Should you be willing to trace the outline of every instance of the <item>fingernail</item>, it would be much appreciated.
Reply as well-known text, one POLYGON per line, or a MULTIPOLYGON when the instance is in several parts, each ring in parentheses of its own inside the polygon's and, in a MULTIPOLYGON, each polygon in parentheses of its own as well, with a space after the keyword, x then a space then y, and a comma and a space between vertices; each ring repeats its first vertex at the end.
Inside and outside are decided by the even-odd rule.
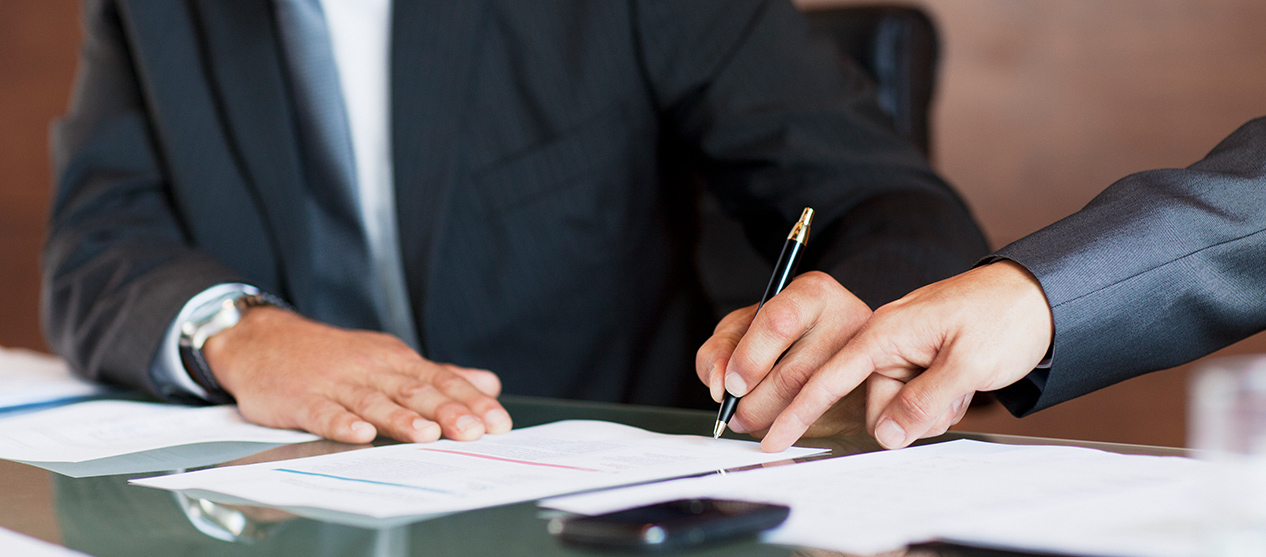
POLYGON ((727 424, 728 429, 737 433, 746 433, 749 431, 739 418, 736 416, 731 418, 731 419, 727 424))
POLYGON ((375 427, 370 423, 362 421, 356 421, 351 426, 351 430, 356 434, 376 433, 375 427))
POLYGON ((495 430, 508 429, 511 424, 511 420, 509 414, 503 409, 498 408, 489 411, 483 416, 484 423, 488 425, 490 429, 495 430))
POLYGON ((875 434, 876 440, 884 447, 890 449, 898 448, 904 445, 906 433, 896 422, 889 418, 883 418, 876 427, 875 434))
POLYGON ((482 424, 482 422, 476 417, 469 415, 464 415, 456 420, 455 425, 456 428, 461 431, 466 431, 474 427, 482 424))
POLYGON ((412 428, 415 430, 420 430, 428 428, 434 425, 434 422, 420 418, 417 418, 412 423, 412 428))
POLYGON ((715 363, 708 366, 705 376, 707 378, 706 383, 709 389, 711 398, 715 401, 719 402, 719 386, 715 374, 715 363))
POLYGON ((709 384, 710 394, 714 401, 720 403, 723 398, 725 390, 724 385, 724 377, 716 370, 715 363, 709 373, 709 384))
POLYGON ((964 409, 969 403, 971 396, 970 394, 965 395, 957 401, 953 410, 953 414, 957 415, 960 412, 964 410, 964 409))
POLYGON ((743 396, 747 394, 747 386, 744 380, 736 373, 728 373, 725 378, 725 382, 726 390, 731 394, 735 396, 743 396))

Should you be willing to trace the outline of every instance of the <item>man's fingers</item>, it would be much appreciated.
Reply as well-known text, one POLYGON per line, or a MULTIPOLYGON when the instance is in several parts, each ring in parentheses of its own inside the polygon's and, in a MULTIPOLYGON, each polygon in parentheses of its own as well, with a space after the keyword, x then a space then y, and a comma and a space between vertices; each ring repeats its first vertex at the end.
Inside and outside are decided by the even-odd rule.
POLYGON ((870 375, 874 367, 864 347, 865 342, 856 342, 848 345, 820 369, 804 386, 788 407, 779 414, 762 441, 762 449, 768 452, 779 452, 791 446, 826 411, 855 388, 870 375))
POLYGON ((712 399, 719 403, 724 393, 724 373, 730 358, 739 341, 750 325, 757 306, 753 305, 732 312, 723 318, 717 326, 713 335, 702 344, 696 355, 696 371, 701 381, 708 385, 712 399))
POLYGON ((505 433, 511 429, 512 423, 509 415, 495 398, 489 396, 464 379, 462 375, 454 373, 445 368, 440 368, 435 374, 430 377, 430 382, 445 396, 468 409, 484 423, 487 433, 505 433))
POLYGON ((342 405, 376 427, 378 432, 399 440, 409 442, 430 442, 439 438, 441 431, 439 426, 433 421, 425 419, 416 412, 402 406, 381 391, 370 388, 361 387, 343 390, 339 396, 342 405))
POLYGON ((345 443, 360 444, 372 442, 378 433, 374 426, 335 401, 316 395, 311 395, 299 401, 300 409, 297 413, 299 420, 298 427, 320 436, 345 443))
POLYGON ((972 394, 970 393, 958 398, 958 399, 952 403, 948 411, 944 414, 940 418, 933 427, 919 437, 921 438, 932 437, 946 433, 950 428, 961 420, 970 402, 972 394))
POLYGON ((474 386, 481 392, 487 396, 495 398, 499 396, 502 388, 501 383, 496 374, 490 371, 481 369, 467 368, 450 364, 443 364, 444 367, 450 371, 459 375, 474 386))
POLYGON ((442 366, 427 364, 429 369, 419 371, 417 375, 387 374, 375 379, 377 387, 385 392, 395 393, 393 398, 402 405, 415 411, 424 418, 437 422, 440 426, 444 436, 456 440, 474 440, 486 433, 501 433, 509 430, 512 424, 509 416, 496 400, 481 392, 459 375, 446 369, 442 366))
POLYGON ((867 378, 867 392, 865 425, 868 432, 873 432, 882 413, 891 403, 904 386, 904 382, 875 372, 867 378))
POLYGON ((817 321, 826 303, 827 296, 820 292, 826 288, 817 274, 799 277, 781 293, 767 301, 756 314, 750 327, 734 349, 729 361, 724 379, 726 391, 736 396, 745 396, 765 377, 785 351, 804 335, 817 321))
POLYGON ((905 447, 915 440, 925 436, 943 420, 947 422, 958 411, 956 404, 963 400, 964 395, 974 392, 976 374, 970 372, 967 367, 957 363, 943 351, 931 367, 905 384, 882 412, 876 423, 873 433, 877 441, 883 446, 890 449, 905 447))
POLYGON ((495 399, 466 379, 469 376, 479 377, 481 373, 492 374, 478 370, 420 360, 398 373, 380 373, 371 378, 372 387, 390 395, 397 403, 416 412, 423 418, 437 422, 446 437, 458 440, 475 440, 485 433, 503 433, 512 429, 511 417, 495 399))
POLYGON ((765 378, 747 393, 739 405, 736 415, 745 431, 768 429, 781 410, 788 406, 816 371, 824 365, 839 349, 846 339, 836 331, 824 328, 811 330, 785 353, 765 378))
POLYGON ((970 406, 974 393, 966 393, 957 404, 956 410, 950 424, 951 427, 961 421, 970 406))

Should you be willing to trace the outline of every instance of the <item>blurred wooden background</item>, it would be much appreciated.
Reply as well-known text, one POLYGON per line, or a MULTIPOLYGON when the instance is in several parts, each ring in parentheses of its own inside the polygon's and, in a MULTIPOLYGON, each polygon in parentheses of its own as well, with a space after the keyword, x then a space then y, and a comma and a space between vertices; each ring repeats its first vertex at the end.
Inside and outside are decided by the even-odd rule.
MULTIPOLYGON (((1186 166, 1202 156, 1239 125, 1266 112, 1266 3, 1256 0, 925 0, 908 2, 925 7, 941 27, 943 55, 933 141, 937 167, 964 193, 995 246, 1001 246, 1076 210, 1116 179, 1147 168, 1186 166)), ((0 345, 46 349, 38 328, 38 259, 50 189, 47 132, 49 121, 65 109, 79 38, 77 3, 70 0, 0 0, 0 345)), ((1187 366, 1133 380, 1018 421, 996 407, 970 415, 959 429, 1177 446, 1184 443, 1187 366)), ((1223 352, 1266 352, 1266 336, 1258 335, 1223 352)), ((859 2, 848 0, 798 0, 802 8, 859 2)))

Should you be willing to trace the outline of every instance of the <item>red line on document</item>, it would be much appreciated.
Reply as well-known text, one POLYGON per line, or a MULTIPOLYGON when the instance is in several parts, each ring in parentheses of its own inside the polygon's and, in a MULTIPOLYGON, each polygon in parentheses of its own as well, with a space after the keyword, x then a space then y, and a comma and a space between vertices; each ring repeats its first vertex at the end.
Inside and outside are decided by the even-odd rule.
POLYGON ((527 465, 558 468, 590 472, 602 472, 600 470, 563 465, 520 460, 505 458, 482 454, 459 451, 430 448, 420 447, 419 450, 429 451, 481 458, 493 460, 527 465))

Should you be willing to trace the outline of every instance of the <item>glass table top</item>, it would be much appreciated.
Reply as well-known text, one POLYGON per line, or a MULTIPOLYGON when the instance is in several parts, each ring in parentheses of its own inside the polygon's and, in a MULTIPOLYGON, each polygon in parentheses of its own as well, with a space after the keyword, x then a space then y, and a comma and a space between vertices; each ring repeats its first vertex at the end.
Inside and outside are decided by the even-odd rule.
MULTIPOLYGON (((157 475, 153 473, 75 479, 19 463, 0 461, 0 527, 52 541, 94 556, 178 555, 199 556, 341 556, 390 557, 410 555, 611 555, 562 545, 546 531, 549 513, 530 502, 470 511, 391 528, 369 529, 317 521, 270 508, 223 505, 160 490, 128 485, 127 479, 157 475)), ((566 419, 592 419, 612 421, 663 433, 709 435, 716 415, 712 412, 506 396, 501 400, 520 428, 566 419)), ((1067 444, 1133 454, 1183 455, 1183 449, 1042 439, 1025 437, 952 432, 923 442, 938 442, 964 438, 1012 444, 1067 444)), ((688 552, 692 555, 741 556, 821 556, 838 554, 818 550, 768 545, 749 540, 688 552)), ((864 434, 805 440, 802 445, 829 448, 831 458, 881 450, 869 436, 864 434)), ((269 450, 242 460, 263 461, 315 455, 356 448, 328 441, 318 441, 269 450)), ((910 548, 901 554, 915 556, 1017 555, 1021 554, 939 544, 926 544, 910 548)))

